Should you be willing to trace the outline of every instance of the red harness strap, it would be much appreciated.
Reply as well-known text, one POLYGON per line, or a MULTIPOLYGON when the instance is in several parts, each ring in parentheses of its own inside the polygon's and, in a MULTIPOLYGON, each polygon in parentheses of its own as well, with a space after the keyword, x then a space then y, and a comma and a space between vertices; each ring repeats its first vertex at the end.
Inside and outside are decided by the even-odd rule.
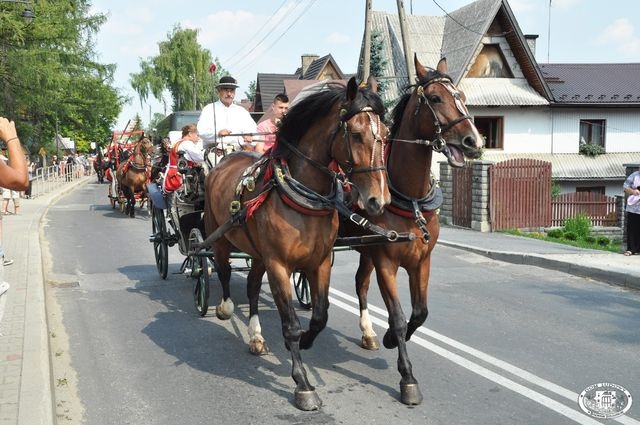
POLYGON ((284 203, 293 209, 301 213, 306 215, 319 216, 323 216, 331 214, 334 212, 334 209, 324 210, 316 210, 307 208, 300 205, 284 194, 280 192, 280 197, 284 203))
MULTIPOLYGON (((412 219, 415 218, 413 211, 402 209, 398 207, 391 204, 384 206, 387 210, 399 216, 412 219)), ((436 210, 428 210, 421 212, 425 219, 430 220, 435 214, 436 210)))

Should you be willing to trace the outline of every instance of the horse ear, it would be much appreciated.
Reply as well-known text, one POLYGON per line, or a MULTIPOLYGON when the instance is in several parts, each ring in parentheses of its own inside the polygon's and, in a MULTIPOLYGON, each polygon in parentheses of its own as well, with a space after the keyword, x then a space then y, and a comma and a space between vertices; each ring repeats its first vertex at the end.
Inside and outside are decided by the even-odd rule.
POLYGON ((416 74, 418 81, 421 81, 427 78, 427 72, 425 68, 420 62, 417 57, 417 53, 414 53, 414 63, 416 74))
POLYGON ((442 74, 447 74, 448 72, 448 66, 447 62, 446 57, 444 57, 439 60, 436 70, 442 74))
POLYGON ((367 80, 367 85, 369 88, 373 93, 377 93, 378 89, 378 84, 375 78, 371 75, 370 75, 367 80))
POLYGON ((348 82, 347 86, 346 97, 348 101, 352 101, 356 97, 358 89, 358 85, 356 81, 355 77, 351 77, 348 82))

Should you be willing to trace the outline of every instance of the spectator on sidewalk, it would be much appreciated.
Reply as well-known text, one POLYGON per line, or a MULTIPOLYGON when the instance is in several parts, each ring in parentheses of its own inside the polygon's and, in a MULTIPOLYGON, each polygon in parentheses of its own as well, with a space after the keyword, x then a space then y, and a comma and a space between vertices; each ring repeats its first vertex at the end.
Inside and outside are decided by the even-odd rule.
POLYGON ((640 171, 637 170, 628 176, 623 185, 623 191, 628 195, 626 209, 626 221, 627 247, 624 253, 625 256, 634 255, 640 253, 640 171))
POLYGON ((2 214, 7 215, 14 214, 18 216, 21 204, 20 201, 21 201, 20 192, 2 187, 2 214), (9 203, 10 199, 13 203, 13 212, 9 212, 9 203))
MULTIPOLYGON (((0 186, 12 190, 18 191, 25 190, 28 185, 28 176, 25 155, 21 144, 17 134, 14 122, 0 116, 0 140, 6 148, 8 161, 0 160, 0 186)), ((2 225, 0 221, 0 257, 2 261, 0 267, 11 264, 14 262, 5 258, 5 254, 2 245, 2 225)), ((5 283, 0 277, 0 284, 5 283)))

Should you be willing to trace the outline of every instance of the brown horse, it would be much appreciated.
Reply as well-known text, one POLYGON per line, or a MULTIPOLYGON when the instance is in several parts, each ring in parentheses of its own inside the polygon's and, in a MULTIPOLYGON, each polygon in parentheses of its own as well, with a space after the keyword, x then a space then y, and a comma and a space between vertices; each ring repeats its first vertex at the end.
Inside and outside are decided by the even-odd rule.
POLYGON ((333 202, 341 202, 342 189, 330 164, 335 161, 346 173, 347 180, 356 188, 359 195, 357 203, 372 216, 380 214, 390 199, 383 162, 383 146, 387 131, 383 122, 384 108, 373 81, 370 88, 359 88, 353 77, 346 86, 333 84, 328 90, 311 94, 290 109, 282 123, 276 144, 270 154, 261 158, 251 152, 237 152, 227 156, 207 175, 204 220, 207 240, 212 240, 216 269, 223 288, 223 298, 216 312, 219 318, 229 318, 233 311, 229 288, 230 272, 229 259, 232 249, 237 248, 253 257, 247 288, 250 307, 249 337, 251 353, 264 354, 268 350, 261 334, 258 313, 258 298, 263 275, 266 270, 272 295, 280 315, 284 340, 293 360, 292 376, 296 384, 295 405, 302 410, 316 410, 322 404, 307 376, 299 350, 310 348, 315 338, 326 325, 332 249, 340 223, 333 202), (290 278, 294 270, 304 271, 308 278, 314 307, 308 331, 302 330, 294 308, 290 278), (253 210, 251 214, 245 211, 248 207, 253 210))
MULTIPOLYGON (((387 155, 387 170, 392 201, 383 215, 368 218, 376 225, 401 232, 413 232, 417 237, 414 242, 372 245, 356 248, 361 254, 356 277, 356 290, 359 300, 362 347, 376 350, 379 345, 368 313, 367 296, 371 275, 375 267, 377 281, 388 312, 389 327, 384 336, 383 343, 386 348, 398 348, 398 369, 401 375, 401 402, 410 405, 419 404, 423 399, 412 370, 405 343, 427 318, 427 290, 429 279, 431 253, 437 241, 440 227, 435 211, 441 203, 442 195, 439 188, 435 186, 430 174, 433 150, 443 152, 452 166, 461 167, 464 163, 464 157, 479 158, 484 140, 475 127, 464 102, 464 95, 454 85, 447 75, 447 64, 444 58, 439 61, 436 70, 426 70, 416 57, 414 61, 418 82, 400 100, 394 110, 387 155), (411 318, 407 324, 398 294, 396 275, 400 266, 408 272, 412 309, 411 318)), ((345 222, 339 231, 341 236, 361 235, 362 231, 345 222)))
POLYGON ((149 171, 147 165, 147 158, 153 146, 149 138, 143 135, 134 143, 133 153, 128 160, 121 162, 117 169, 116 176, 119 187, 126 199, 125 214, 128 214, 131 218, 135 218, 135 193, 142 193, 143 199, 146 198, 147 184, 149 177, 149 171))
POLYGON ((106 166, 104 162, 103 157, 102 151, 99 147, 98 150, 93 162, 93 167, 97 177, 99 183, 102 184, 104 181, 104 174, 106 166))

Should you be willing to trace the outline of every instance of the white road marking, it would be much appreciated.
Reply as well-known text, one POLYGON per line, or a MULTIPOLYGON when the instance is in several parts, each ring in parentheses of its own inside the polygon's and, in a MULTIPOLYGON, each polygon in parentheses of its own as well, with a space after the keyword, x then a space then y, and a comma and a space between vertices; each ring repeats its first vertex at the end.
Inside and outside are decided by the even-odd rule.
MULTIPOLYGON (((597 424, 601 423, 577 410, 578 406, 577 402, 579 394, 546 380, 520 368, 424 327, 419 327, 418 332, 468 354, 520 378, 525 381, 559 395, 571 401, 574 406, 569 407, 550 398, 536 391, 517 383, 474 362, 416 335, 412 336, 411 341, 475 373, 524 396, 581 424, 597 424)), ((330 303, 359 317, 358 302, 356 298, 334 288, 330 288, 330 293, 355 305, 355 307, 331 296, 330 303)), ((369 311, 382 316, 384 320, 371 315, 372 322, 386 330, 388 326, 388 315, 386 310, 369 304, 369 311)), ((622 416, 612 420, 627 425, 640 425, 640 421, 627 416, 622 416)))

